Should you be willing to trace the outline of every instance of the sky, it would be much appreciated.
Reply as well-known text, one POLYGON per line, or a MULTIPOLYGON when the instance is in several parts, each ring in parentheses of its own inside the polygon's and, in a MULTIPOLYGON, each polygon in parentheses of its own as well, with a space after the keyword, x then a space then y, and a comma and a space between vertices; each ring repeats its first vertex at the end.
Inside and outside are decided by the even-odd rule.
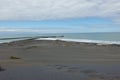
POLYGON ((32 32, 51 33, 77 33, 96 32, 120 32, 120 0, 0 0, 0 32, 32 32))

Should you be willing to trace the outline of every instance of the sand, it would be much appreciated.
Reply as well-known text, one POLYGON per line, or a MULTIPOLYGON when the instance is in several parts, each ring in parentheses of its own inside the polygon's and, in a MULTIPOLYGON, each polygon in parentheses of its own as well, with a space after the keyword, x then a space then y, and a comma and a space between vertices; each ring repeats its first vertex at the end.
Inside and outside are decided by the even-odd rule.
POLYGON ((9 43, 6 43, 0 44, 0 65, 3 69, 3 71, 0 71, 0 80, 120 80, 120 45, 102 45, 90 43, 69 42, 62 41, 56 40, 57 41, 41 40, 20 40, 22 41, 17 41, 9 43), (10 57, 15 57, 15 59, 10 57))

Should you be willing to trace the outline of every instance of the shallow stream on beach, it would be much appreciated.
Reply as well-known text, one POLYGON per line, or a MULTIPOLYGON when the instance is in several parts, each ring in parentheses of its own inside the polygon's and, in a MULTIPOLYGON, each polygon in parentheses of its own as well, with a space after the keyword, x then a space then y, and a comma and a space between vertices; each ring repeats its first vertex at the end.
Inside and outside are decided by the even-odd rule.
POLYGON ((65 64, 60 65, 62 64, 58 64, 56 65, 39 66, 25 66, 10 68, 6 69, 6 71, 1 71, 0 74, 0 80, 120 80, 120 65, 112 64, 86 64, 72 65, 67 64, 63 65, 65 64))

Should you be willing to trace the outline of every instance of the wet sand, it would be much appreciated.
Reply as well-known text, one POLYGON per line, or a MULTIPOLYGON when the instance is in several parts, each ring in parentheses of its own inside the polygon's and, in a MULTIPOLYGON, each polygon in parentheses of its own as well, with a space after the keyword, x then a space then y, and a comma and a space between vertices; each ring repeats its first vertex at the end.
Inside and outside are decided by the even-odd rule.
POLYGON ((19 41, 8 43, 0 44, 0 66, 4 68, 6 70, 4 71, 0 71, 0 80, 120 80, 120 45, 104 45, 87 43, 69 42, 62 41, 56 40, 57 41, 39 40, 21 40, 23 41, 19 41), (11 59, 11 56, 16 57, 21 59, 11 59))

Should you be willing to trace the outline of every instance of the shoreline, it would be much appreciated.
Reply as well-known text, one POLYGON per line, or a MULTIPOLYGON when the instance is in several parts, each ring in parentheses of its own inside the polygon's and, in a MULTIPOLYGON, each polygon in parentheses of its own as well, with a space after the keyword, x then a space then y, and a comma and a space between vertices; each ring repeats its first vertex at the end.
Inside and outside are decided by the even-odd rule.
POLYGON ((35 42, 43 41, 54 42, 52 41, 57 42, 65 42, 69 44, 72 44, 70 43, 74 44, 78 43, 79 44, 86 44, 90 45, 103 46, 115 46, 120 47, 120 44, 112 43, 107 43, 97 42, 83 41, 78 41, 74 40, 76 41, 70 39, 66 39, 54 38, 41 38, 37 39, 24 39, 18 40, 7 42, 0 43, 0 45, 3 44, 10 44, 18 42, 18 43, 24 41, 22 42, 26 41, 24 42, 31 41, 37 41, 35 42))
POLYGON ((81 39, 74 39, 62 38, 63 37, 65 36, 42 36, 40 37, 42 38, 38 37, 32 37, 34 38, 30 37, 26 37, 16 38, 3 38, 2 42, 0 42, 0 44, 8 43, 20 41, 27 40, 43 40, 47 41, 45 40, 52 41, 57 41, 57 40, 61 41, 72 42, 85 43, 93 44, 102 45, 120 45, 120 41, 109 41, 99 40, 95 40, 81 39), (58 37, 62 37, 60 38, 58 37), (22 40, 22 38, 23 38, 23 39, 22 40), (27 39, 24 39, 25 38, 27 39), (9 39, 10 39, 10 40, 9 41, 9 39), (12 39, 13 39, 13 40, 12 41, 12 39), (4 40, 6 41, 3 41, 4 40))
POLYGON ((120 45, 120 41, 108 41, 98 40, 94 40, 80 39, 72 39, 58 38, 40 38, 38 39, 34 39, 37 40, 42 40, 55 41, 59 40, 60 41, 72 42, 85 43, 93 44, 102 45, 120 45))

